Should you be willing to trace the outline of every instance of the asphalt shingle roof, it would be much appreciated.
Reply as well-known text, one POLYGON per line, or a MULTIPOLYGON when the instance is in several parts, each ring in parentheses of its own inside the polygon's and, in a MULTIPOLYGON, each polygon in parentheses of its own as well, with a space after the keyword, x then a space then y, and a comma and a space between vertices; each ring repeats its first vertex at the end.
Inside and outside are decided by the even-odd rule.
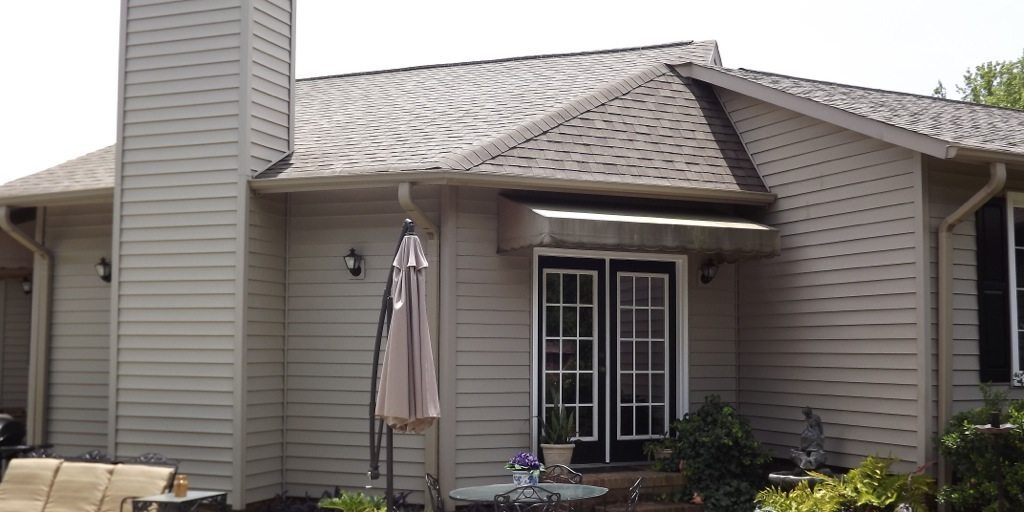
POLYGON ((81 191, 114 188, 114 146, 111 145, 31 175, 8 182, 0 187, 0 199, 11 197, 21 197, 29 195, 81 191))
POLYGON ((714 69, 781 91, 811 100, 871 119, 942 140, 954 145, 986 150, 1024 154, 1024 111, 919 95, 847 85, 744 69, 715 68, 714 69))

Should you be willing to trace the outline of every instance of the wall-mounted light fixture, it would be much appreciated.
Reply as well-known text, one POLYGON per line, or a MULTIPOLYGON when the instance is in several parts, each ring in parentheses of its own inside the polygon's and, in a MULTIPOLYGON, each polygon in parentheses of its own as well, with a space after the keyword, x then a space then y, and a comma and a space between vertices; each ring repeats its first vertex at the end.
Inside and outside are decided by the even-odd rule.
POLYGON ((345 266, 353 277, 360 277, 363 272, 363 256, 357 253, 354 248, 351 248, 348 254, 344 256, 345 266))
POLYGON ((105 257, 101 257, 101 260, 95 264, 95 270, 97 274, 103 281, 108 283, 111 282, 111 263, 106 260, 105 257))
POLYGON ((33 284, 31 276, 24 276, 21 282, 21 287, 23 292, 27 295, 31 294, 32 290, 32 286, 33 284))
POLYGON ((718 263, 712 258, 708 258, 700 265, 700 282, 703 284, 710 284, 716 276, 719 269, 718 263))

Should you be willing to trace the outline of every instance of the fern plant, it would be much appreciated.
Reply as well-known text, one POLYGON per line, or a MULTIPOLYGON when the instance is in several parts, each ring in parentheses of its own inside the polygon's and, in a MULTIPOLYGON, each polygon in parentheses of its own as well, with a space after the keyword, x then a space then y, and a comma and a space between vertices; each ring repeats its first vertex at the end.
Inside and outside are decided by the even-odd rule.
POLYGON ((367 495, 361 492, 341 491, 337 496, 331 497, 325 497, 317 504, 322 509, 326 509, 339 510, 345 512, 382 512, 386 511, 386 504, 384 499, 380 497, 367 495))
POLYGON ((775 488, 764 489, 757 494, 756 501, 763 510, 774 512, 890 512, 903 511, 923 512, 928 510, 927 503, 933 492, 934 482, 930 477, 919 473, 909 474, 894 474, 889 472, 894 460, 883 458, 868 457, 856 468, 841 476, 834 476, 812 472, 808 473, 820 481, 812 488, 804 481, 793 490, 785 491, 775 488))

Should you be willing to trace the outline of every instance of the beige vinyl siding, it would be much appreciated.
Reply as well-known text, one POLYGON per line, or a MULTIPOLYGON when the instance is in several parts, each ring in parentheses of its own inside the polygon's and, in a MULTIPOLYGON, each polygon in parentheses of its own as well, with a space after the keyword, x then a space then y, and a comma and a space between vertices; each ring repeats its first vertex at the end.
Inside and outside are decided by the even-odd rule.
POLYGON ((918 462, 918 353, 916 238, 923 226, 918 226, 920 163, 915 153, 721 89, 722 100, 768 187, 779 197, 760 220, 781 230, 783 254, 775 259, 740 263, 740 409, 751 421, 759 438, 782 457, 796 445, 803 425, 800 408, 810 405, 825 423, 830 464, 853 466, 865 455, 890 455, 908 463, 918 462))
POLYGON ((29 350, 31 309, 31 296, 23 292, 20 278, 0 279, 0 373, 0 411, 24 419, 27 405, 29 350))
POLYGON ((252 172, 259 172, 275 161, 289 149, 291 110, 293 29, 292 24, 292 0, 252 0, 252 11, 251 88, 250 147, 252 172))
POLYGON ((722 264, 714 280, 707 284, 700 283, 699 276, 701 260, 699 255, 693 255, 688 262, 687 292, 688 302, 686 310, 689 328, 688 338, 689 348, 689 398, 690 410, 697 410, 708 395, 719 395, 725 402, 738 403, 737 335, 738 331, 736 285, 737 266, 730 264, 722 264))
MULTIPOLYGON (((953 305, 954 309, 953 350, 953 413, 981 405, 981 394, 979 390, 979 345, 977 291, 975 223, 974 216, 970 216, 953 231, 953 305)), ((987 180, 987 171, 965 167, 958 169, 947 166, 943 169, 933 164, 927 173, 929 236, 929 315, 932 369, 937 368, 937 355, 934 350, 935 344, 937 309, 935 290, 937 286, 937 229, 942 220, 970 198, 977 191, 982 188, 987 180)), ((937 411, 934 404, 937 397, 937 379, 934 370, 930 378, 931 385, 929 389, 930 411, 933 419, 937 411)), ((1024 190, 1024 182, 1010 179, 1007 190, 1024 190)), ((1019 397, 1021 392, 1014 390, 1013 396, 1019 397)), ((929 426, 934 430, 934 419, 929 426)))
POLYGON ((108 445, 108 420, 110 357, 110 286, 98 277, 94 267, 101 257, 110 259, 112 210, 109 205, 53 207, 47 209, 46 245, 53 253, 51 333, 48 368, 47 419, 46 441, 54 444, 57 453, 73 455, 94 449, 106 450, 108 445))
POLYGON ((456 248, 456 416, 455 483, 457 487, 490 483, 508 478, 502 464, 514 453, 530 447, 530 423, 532 260, 529 255, 497 255, 497 191, 465 188, 458 190, 456 248))
MULTIPOLYGON (((7 269, 31 269, 32 265, 32 253, 5 233, 0 232, 0 271, 7 269)), ((33 232, 33 227, 34 223, 24 226, 18 226, 27 233, 33 232)))
POLYGON ((245 418, 246 502, 250 503, 270 498, 282 491, 284 446, 284 337, 286 234, 286 198, 282 196, 254 196, 250 201, 247 309, 246 368, 246 413, 245 418))
POLYGON ((214 0, 203 2, 155 2, 128 0, 125 21, 120 161, 115 197, 118 231, 115 236, 116 259, 116 418, 114 448, 118 456, 157 451, 177 459, 195 487, 230 490, 230 503, 240 506, 245 467, 240 450, 244 446, 243 415, 243 293, 248 199, 243 187, 250 165, 247 145, 248 69, 242 61, 251 14, 248 1, 214 0))
MULTIPOLYGON (((367 484, 368 456, 367 419, 373 346, 382 296, 406 213, 399 206, 395 187, 346 191, 298 193, 289 196, 287 286, 287 351, 286 486, 293 495, 308 492, 313 495, 338 486, 349 489, 362 489, 367 484), (365 279, 353 279, 344 266, 343 257, 352 247, 364 256, 365 279)), ((396 434, 396 489, 420 491, 423 487, 425 436, 396 434)), ((414 188, 414 201, 436 221, 439 204, 438 188, 414 188)), ((429 259, 436 262, 437 244, 421 235, 429 259)), ((418 491, 410 499, 416 502, 423 499, 418 491)), ((373 483, 379 489, 384 487, 383 479, 373 483)))

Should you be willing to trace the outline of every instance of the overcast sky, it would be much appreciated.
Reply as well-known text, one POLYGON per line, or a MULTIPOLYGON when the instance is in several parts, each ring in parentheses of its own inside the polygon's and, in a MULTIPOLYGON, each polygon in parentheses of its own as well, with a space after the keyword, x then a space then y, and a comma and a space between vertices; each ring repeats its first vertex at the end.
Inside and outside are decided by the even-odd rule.
MULTIPOLYGON (((645 45, 693 39, 717 39, 725 65, 928 95, 940 78, 952 93, 966 69, 984 61, 1016 59, 1024 52, 1023 1, 860 0, 856 2, 681 0, 659 2, 546 0, 411 2, 304 0, 298 1, 297 76, 302 77, 438 63, 645 45)), ((0 39, 2 110, 0 183, 29 174, 115 142, 115 126, 119 0, 48 0, 9 2, 0 39)))

